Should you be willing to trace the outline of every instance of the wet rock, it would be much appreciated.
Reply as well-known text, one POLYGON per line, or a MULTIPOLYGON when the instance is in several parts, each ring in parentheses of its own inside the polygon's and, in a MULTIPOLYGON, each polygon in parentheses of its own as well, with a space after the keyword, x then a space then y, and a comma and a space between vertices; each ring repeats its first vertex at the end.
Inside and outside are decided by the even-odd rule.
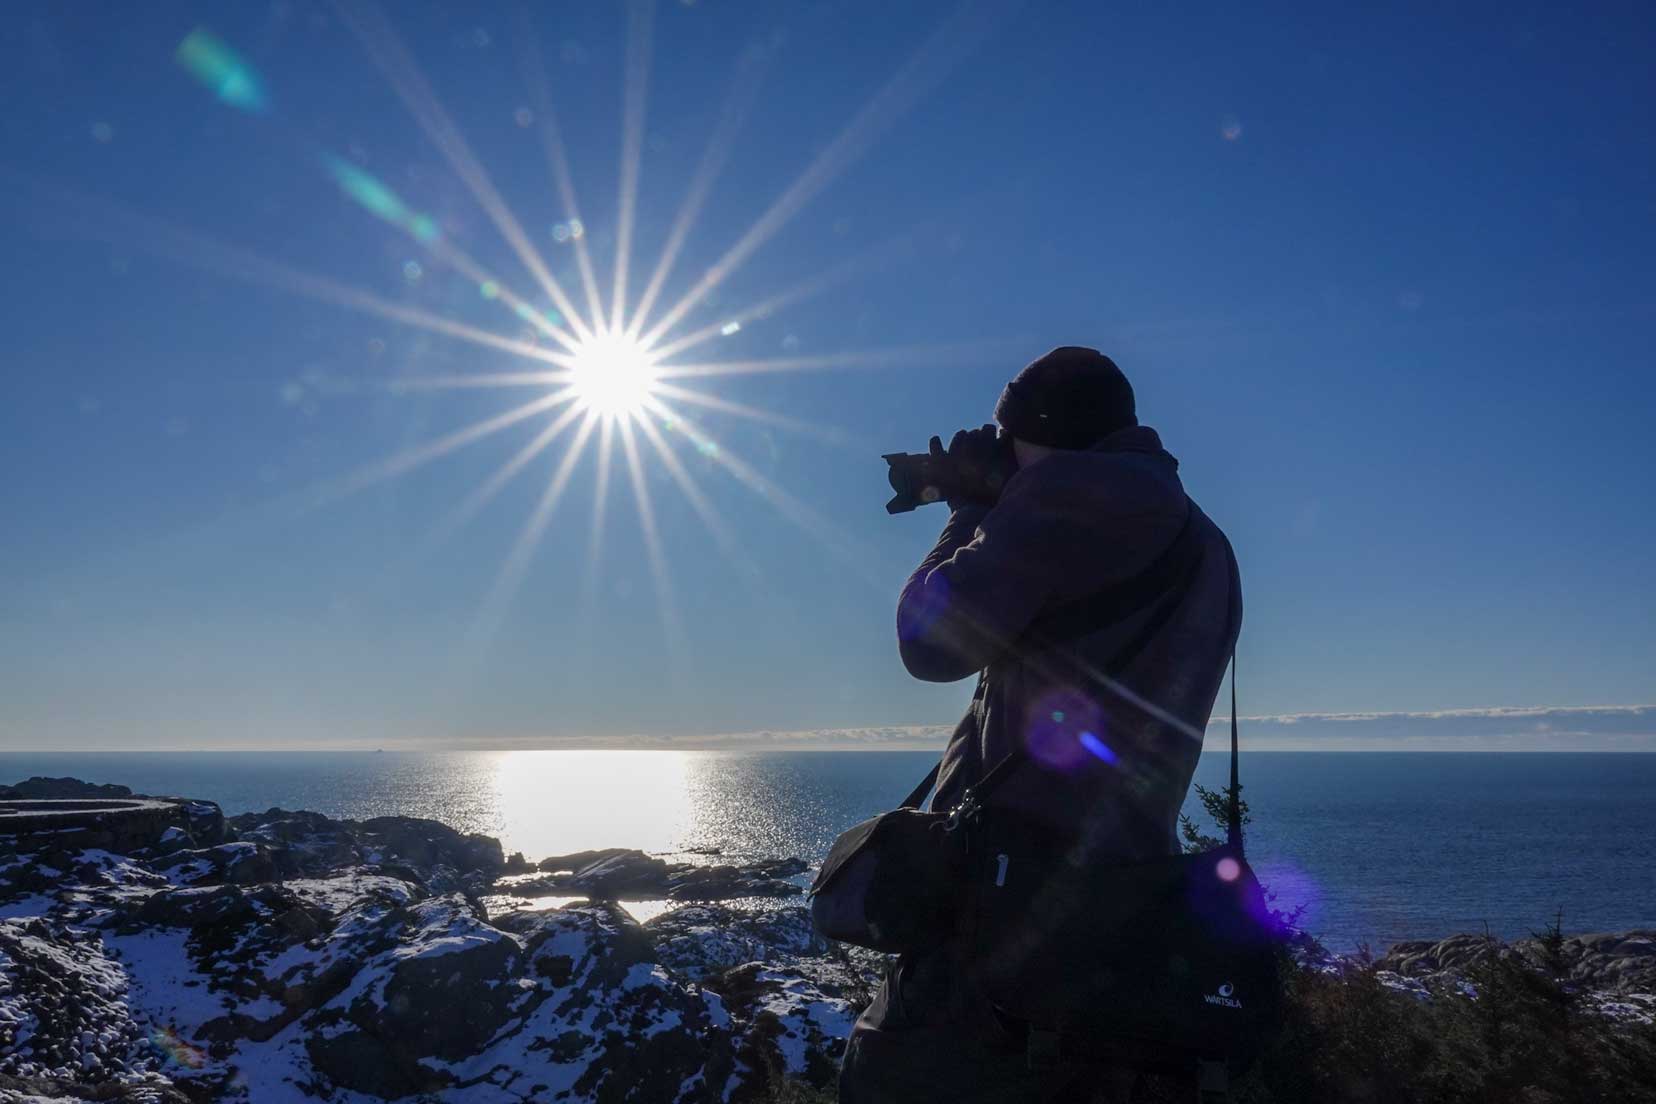
POLYGON ((564 883, 567 887, 600 900, 612 900, 630 896, 657 895, 667 883, 669 869, 666 861, 635 851, 629 851, 599 859, 575 871, 564 883))
POLYGON ((643 856, 643 852, 624 848, 610 848, 584 851, 563 855, 549 857, 540 861, 536 866, 540 871, 548 873, 573 873, 603 861, 621 856, 643 856))
POLYGON ((738 867, 726 865, 704 866, 691 866, 675 871, 668 876, 665 895, 670 899, 685 901, 713 901, 744 897, 777 897, 798 895, 804 891, 800 885, 761 873, 766 869, 776 868, 779 864, 766 864, 759 867, 738 867))
POLYGON ((596 900, 630 900, 667 899, 687 901, 711 901, 745 897, 777 897, 801 894, 800 885, 784 880, 808 869, 802 860, 789 858, 739 866, 671 863, 638 850, 608 849, 544 859, 538 866, 547 876, 530 881, 517 881, 509 887, 513 893, 582 895, 596 900))

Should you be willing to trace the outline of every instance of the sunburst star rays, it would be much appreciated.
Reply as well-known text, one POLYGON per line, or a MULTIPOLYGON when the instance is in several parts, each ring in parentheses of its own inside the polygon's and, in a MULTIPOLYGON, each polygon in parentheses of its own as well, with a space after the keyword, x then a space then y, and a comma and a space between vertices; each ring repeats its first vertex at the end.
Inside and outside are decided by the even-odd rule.
POLYGON ((592 333, 557 280, 553 277, 517 220, 381 9, 369 0, 339 0, 336 6, 349 27, 393 87, 395 92, 540 286, 569 321, 578 339, 589 339, 592 333))
MULTIPOLYGON (((869 552, 682 412, 688 406, 842 444, 846 435, 813 419, 767 410, 689 383, 740 375, 906 366, 954 357, 973 346, 928 346, 780 357, 679 358, 863 271, 871 257, 853 257, 750 304, 725 307, 715 322, 699 316, 711 296, 949 72, 983 36, 999 0, 967 0, 898 70, 786 188, 655 318, 757 95, 769 52, 752 48, 741 57, 706 145, 636 302, 630 300, 655 16, 651 0, 628 0, 614 250, 607 300, 585 234, 571 239, 582 304, 577 304, 537 248, 407 46, 375 0, 336 0, 343 22, 529 278, 527 293, 477 261, 481 246, 462 250, 445 232, 413 235, 441 266, 472 282, 530 327, 515 337, 279 262, 95 200, 68 199, 75 233, 91 233, 181 259, 193 265, 468 344, 494 355, 472 370, 383 380, 392 392, 436 396, 452 390, 527 388, 530 398, 315 487, 306 498, 311 505, 335 501, 402 476, 523 423, 533 431, 432 526, 421 547, 443 544, 547 460, 550 469, 487 588, 467 638, 469 649, 484 648, 509 613, 560 504, 589 453, 595 478, 583 592, 589 609, 598 597, 615 456, 623 462, 657 608, 672 655, 686 653, 665 540, 649 475, 654 464, 719 546, 724 560, 762 582, 762 574, 699 476, 716 471, 758 497, 877 587, 869 552)), ((552 186, 568 224, 581 225, 574 176, 547 74, 527 11, 519 12, 515 55, 552 186)), ((374 183, 342 161, 333 168, 359 187, 374 183)))

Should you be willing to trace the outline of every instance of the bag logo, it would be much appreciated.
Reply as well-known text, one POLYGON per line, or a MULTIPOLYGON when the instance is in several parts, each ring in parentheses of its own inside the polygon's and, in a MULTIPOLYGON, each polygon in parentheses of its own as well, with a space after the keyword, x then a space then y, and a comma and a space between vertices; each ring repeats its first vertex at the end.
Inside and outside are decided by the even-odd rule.
POLYGON ((1234 997, 1234 987, 1232 983, 1226 982, 1219 986, 1216 993, 1204 995, 1203 999, 1206 1003, 1240 1010, 1243 1006, 1241 1001, 1234 997))

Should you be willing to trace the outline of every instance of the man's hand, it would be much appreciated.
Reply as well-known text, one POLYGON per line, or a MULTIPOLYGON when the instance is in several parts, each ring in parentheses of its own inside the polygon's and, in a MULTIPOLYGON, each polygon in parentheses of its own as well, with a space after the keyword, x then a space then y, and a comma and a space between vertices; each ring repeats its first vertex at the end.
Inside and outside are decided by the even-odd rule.
POLYGON ((939 436, 931 437, 930 449, 934 470, 952 476, 943 481, 944 496, 951 509, 970 503, 991 506, 997 501, 1005 482, 1016 469, 1016 461, 1009 442, 1000 438, 994 424, 985 424, 982 428, 957 431, 945 452, 939 436))

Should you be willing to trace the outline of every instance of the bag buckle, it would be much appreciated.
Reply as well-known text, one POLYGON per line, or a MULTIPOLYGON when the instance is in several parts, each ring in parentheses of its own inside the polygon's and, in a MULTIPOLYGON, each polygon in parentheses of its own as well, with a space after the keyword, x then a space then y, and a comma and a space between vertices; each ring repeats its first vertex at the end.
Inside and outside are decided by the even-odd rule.
POLYGON ((954 832, 970 821, 975 819, 979 811, 975 795, 972 789, 968 788, 963 793, 960 801, 950 813, 946 825, 946 831, 954 832))
POLYGON ((1031 1026, 1027 1031, 1026 1052, 1028 1067, 1032 1070, 1041 1070, 1052 1069, 1059 1065, 1061 1054, 1061 1036, 1059 1032, 1041 1029, 1031 1026))

